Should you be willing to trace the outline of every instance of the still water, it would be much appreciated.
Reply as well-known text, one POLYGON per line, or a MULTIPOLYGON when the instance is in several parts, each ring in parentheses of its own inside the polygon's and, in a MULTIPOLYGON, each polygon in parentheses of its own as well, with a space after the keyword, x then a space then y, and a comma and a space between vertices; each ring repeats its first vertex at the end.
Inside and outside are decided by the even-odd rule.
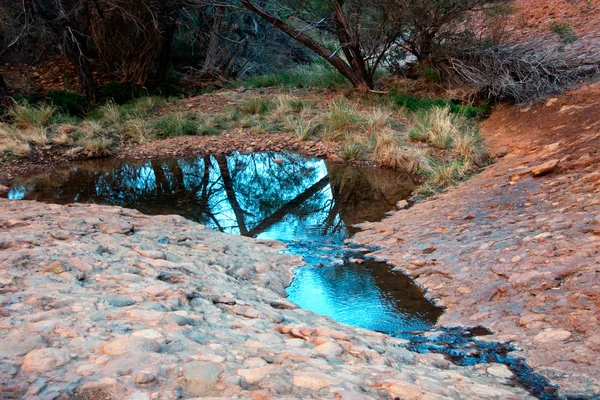
POLYGON ((381 220, 397 201, 408 198, 414 185, 408 176, 384 170, 335 164, 319 159, 310 159, 294 153, 263 153, 243 154, 235 153, 231 155, 207 156, 198 158, 119 162, 113 160, 89 162, 72 167, 15 181, 10 189, 9 198, 16 200, 24 199, 63 204, 76 202, 115 205, 136 209, 147 214, 178 214, 221 232, 284 241, 291 252, 303 256, 308 265, 295 270, 295 277, 288 289, 289 299, 300 306, 344 323, 387 333, 429 329, 443 312, 425 298, 420 288, 402 273, 392 271, 389 265, 364 258, 344 247, 344 241, 357 231, 351 226, 359 222, 381 220))

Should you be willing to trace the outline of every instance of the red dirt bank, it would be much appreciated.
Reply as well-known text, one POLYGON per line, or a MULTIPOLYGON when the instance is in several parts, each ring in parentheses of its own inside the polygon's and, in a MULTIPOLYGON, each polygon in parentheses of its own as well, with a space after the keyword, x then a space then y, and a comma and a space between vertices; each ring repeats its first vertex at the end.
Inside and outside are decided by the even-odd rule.
POLYGON ((357 242, 382 247, 373 255, 386 259, 414 276, 447 311, 441 319, 440 325, 484 325, 496 333, 489 340, 510 340, 520 345, 528 361, 536 370, 560 385, 565 394, 591 396, 600 394, 600 376, 598 360, 600 356, 600 284, 600 82, 526 110, 505 106, 499 107, 481 128, 493 154, 508 154, 467 182, 408 210, 399 212, 379 223, 363 224, 364 231, 355 236, 357 242), (532 178, 529 172, 531 167, 553 159, 560 160, 559 168, 551 174, 540 178, 532 178))

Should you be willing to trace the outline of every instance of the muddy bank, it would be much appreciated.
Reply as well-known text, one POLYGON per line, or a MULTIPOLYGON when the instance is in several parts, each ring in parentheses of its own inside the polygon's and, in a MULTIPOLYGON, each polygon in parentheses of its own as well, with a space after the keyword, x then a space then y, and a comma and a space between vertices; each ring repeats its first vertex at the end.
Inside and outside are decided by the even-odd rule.
POLYGON ((534 369, 561 386, 562 392, 574 396, 598 396, 600 392, 600 377, 598 360, 600 356, 599 315, 600 305, 600 177, 600 84, 595 84, 526 110, 501 106, 483 126, 483 133, 493 153, 500 157, 496 163, 468 181, 408 210, 400 211, 379 223, 362 224, 364 230, 353 239, 364 245, 379 246, 373 255, 390 262, 416 278, 446 310, 438 325, 483 325, 496 333, 486 340, 512 341, 522 348, 522 353, 534 369), (539 171, 537 167, 546 163, 547 170, 539 171))
MULTIPOLYGON (((292 151, 311 156, 331 159, 337 162, 343 161, 339 155, 340 146, 334 143, 303 141, 290 134, 256 134, 240 128, 214 136, 188 136, 154 141, 141 145, 124 145, 118 148, 113 157, 117 159, 143 160, 189 157, 209 155, 230 154, 236 151, 247 153, 266 151, 292 151)), ((13 159, 0 162, 0 184, 7 185, 17 177, 47 171, 85 160, 84 156, 67 156, 69 148, 65 146, 53 146, 46 149, 38 149, 28 158, 13 159)))

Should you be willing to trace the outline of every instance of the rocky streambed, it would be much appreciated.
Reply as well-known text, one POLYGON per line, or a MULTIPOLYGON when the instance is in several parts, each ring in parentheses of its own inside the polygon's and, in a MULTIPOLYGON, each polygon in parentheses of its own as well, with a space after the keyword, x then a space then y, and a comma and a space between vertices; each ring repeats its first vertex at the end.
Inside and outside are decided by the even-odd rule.
POLYGON ((529 398, 529 393, 513 384, 511 372, 501 364, 486 364, 475 367, 459 367, 437 354, 419 354, 406 348, 410 341, 342 324, 299 308, 285 299, 285 291, 295 267, 302 264, 300 257, 281 253, 280 243, 217 233, 179 216, 147 216, 129 209, 91 205, 51 205, 27 201, 17 202, 0 199, 0 392, 4 398, 69 399, 168 399, 202 397, 237 398, 327 398, 350 399, 377 398, 429 399, 446 398, 513 399, 529 398))

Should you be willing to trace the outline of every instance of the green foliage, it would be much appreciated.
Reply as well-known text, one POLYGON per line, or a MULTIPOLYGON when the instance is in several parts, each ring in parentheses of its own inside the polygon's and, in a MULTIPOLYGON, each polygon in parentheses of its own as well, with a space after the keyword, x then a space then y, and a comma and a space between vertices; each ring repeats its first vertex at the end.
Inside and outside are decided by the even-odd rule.
POLYGON ((312 87, 323 88, 346 88, 351 86, 345 77, 327 63, 319 62, 314 62, 307 65, 301 65, 284 71, 263 75, 258 75, 242 82, 236 82, 234 86, 241 86, 259 88, 277 86, 281 86, 293 88, 308 88, 312 87))
POLYGON ((564 23, 554 22, 550 26, 551 30, 558 35, 559 35, 564 44, 569 44, 574 42, 577 40, 577 36, 572 27, 572 26, 565 22, 564 23))
POLYGON ((119 83, 113 81, 105 85, 102 89, 102 93, 104 98, 110 99, 116 103, 120 105, 125 104, 129 102, 135 98, 140 97, 146 94, 143 88, 137 86, 130 83, 119 83))
POLYGON ((71 115, 79 115, 83 114, 87 106, 87 103, 84 97, 75 92, 73 92, 62 90, 52 90, 48 92, 48 98, 49 102, 55 106, 61 113, 65 113, 71 115))
POLYGON ((342 157, 348 160, 351 160, 359 158, 363 150, 363 146, 359 143, 355 142, 348 142, 346 143, 345 143, 342 149, 342 157))
POLYGON ((483 103, 478 106, 468 106, 456 104, 452 102, 441 99, 422 99, 410 94, 406 95, 400 95, 394 93, 390 94, 390 99, 393 103, 410 111, 415 112, 422 110, 428 110, 434 107, 442 108, 449 107, 450 111, 455 114, 460 114, 470 118, 475 118, 483 116, 490 112, 489 104, 483 103))
POLYGON ((426 65, 421 68, 420 75, 424 78, 427 83, 432 84, 437 84, 441 83, 442 79, 442 76, 440 72, 434 67, 430 65, 426 65))

